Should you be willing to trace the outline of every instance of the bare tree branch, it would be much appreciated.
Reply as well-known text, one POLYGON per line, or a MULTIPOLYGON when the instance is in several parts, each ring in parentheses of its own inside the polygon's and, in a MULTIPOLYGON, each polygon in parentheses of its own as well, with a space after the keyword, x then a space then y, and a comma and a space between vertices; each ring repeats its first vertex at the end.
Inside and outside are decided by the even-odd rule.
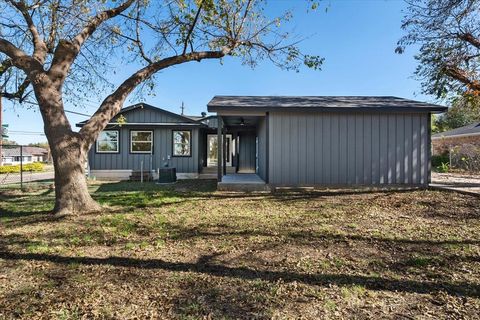
POLYGON ((41 69, 42 65, 37 61, 6 39, 0 38, 0 51, 8 56, 12 61, 13 65, 23 70, 27 73, 34 69, 41 69))
POLYGON ((182 53, 183 55, 186 53, 188 45, 190 41, 190 38, 192 34, 196 24, 198 20, 199 19, 203 4, 204 4, 204 0, 201 0, 200 4, 199 5, 194 19, 189 29, 184 42, 184 45, 182 53))
POLYGON ((54 78, 58 78, 62 83, 65 78, 73 62, 78 55, 82 46, 85 42, 97 29, 102 23, 117 16, 129 8, 135 0, 127 0, 117 7, 100 12, 88 22, 81 32, 76 35, 72 41, 60 40, 55 50, 51 68, 50 67, 49 74, 54 78))
POLYGON ((95 113, 82 128, 79 133, 85 141, 85 147, 87 150, 96 138, 97 133, 105 128, 108 123, 120 110, 127 96, 141 83, 148 79, 155 73, 163 69, 176 65, 192 61, 200 61, 204 59, 217 59, 223 57, 231 52, 232 48, 226 48, 216 51, 194 52, 170 57, 160 60, 137 71, 128 78, 111 94, 103 101, 99 108, 95 113))
POLYGON ((28 8, 24 1, 19 1, 7 0, 10 4, 20 12, 24 19, 26 23, 32 37, 34 49, 33 58, 43 64, 45 61, 47 52, 47 48, 45 43, 42 39, 33 21, 33 20, 28 11, 28 8))

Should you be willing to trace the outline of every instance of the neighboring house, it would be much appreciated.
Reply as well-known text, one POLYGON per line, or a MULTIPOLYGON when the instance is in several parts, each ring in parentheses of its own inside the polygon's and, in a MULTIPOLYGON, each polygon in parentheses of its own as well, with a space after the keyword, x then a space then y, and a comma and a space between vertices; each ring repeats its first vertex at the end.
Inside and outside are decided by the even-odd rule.
POLYGON ((29 153, 24 150, 20 151, 20 147, 12 147, 14 148, 8 147, 3 147, 2 150, 2 165, 17 165, 22 164, 20 163, 26 164, 34 162, 32 154, 29 153), (23 160, 22 162, 22 158, 23 156, 23 160))
POLYGON ((195 178, 202 174, 215 174, 220 184, 234 181, 247 184, 253 179, 271 187, 284 186, 370 186, 393 185, 427 186, 430 175, 430 114, 446 111, 446 107, 393 97, 267 97, 215 96, 208 105, 208 111, 218 114, 199 118, 179 115, 145 104, 139 104, 125 108, 112 120, 89 153, 89 164, 91 175, 101 178, 128 179, 132 172, 142 168, 155 170, 166 165, 177 168, 178 178, 195 178), (120 125, 115 120, 121 113, 126 119, 126 124, 120 125))
POLYGON ((28 153, 32 155, 32 161, 35 162, 45 162, 49 161, 49 152, 47 149, 39 147, 25 146, 27 147, 23 147, 23 151, 28 153))
POLYGON ((435 134, 432 137, 432 146, 433 154, 437 155, 441 155, 448 154, 451 149, 455 147, 469 144, 474 146, 480 147, 480 122, 476 122, 466 126, 435 134))

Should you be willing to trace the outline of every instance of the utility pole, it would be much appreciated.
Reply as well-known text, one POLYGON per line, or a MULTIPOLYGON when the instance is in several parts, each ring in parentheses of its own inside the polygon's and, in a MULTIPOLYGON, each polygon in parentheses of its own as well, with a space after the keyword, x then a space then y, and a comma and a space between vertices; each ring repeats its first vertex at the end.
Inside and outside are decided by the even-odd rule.
POLYGON ((183 116, 184 115, 184 111, 185 107, 184 108, 184 103, 182 100, 181 111, 181 115, 183 116))

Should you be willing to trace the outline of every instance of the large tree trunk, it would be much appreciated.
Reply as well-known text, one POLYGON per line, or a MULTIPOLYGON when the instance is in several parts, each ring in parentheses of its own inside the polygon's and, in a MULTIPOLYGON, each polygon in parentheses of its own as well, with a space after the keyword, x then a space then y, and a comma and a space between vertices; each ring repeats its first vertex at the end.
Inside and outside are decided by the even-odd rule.
POLYGON ((77 214, 85 212, 100 210, 101 207, 93 200, 89 193, 85 173, 85 163, 89 145, 78 132, 73 132, 64 111, 61 90, 61 85, 57 82, 53 81, 44 74, 40 74, 33 83, 35 92, 44 123, 44 130, 50 147, 54 165, 55 177, 55 202, 54 213, 59 214, 77 214))
POLYGON ((80 139, 77 134, 73 133, 59 143, 54 145, 51 144, 52 154, 55 170, 55 202, 54 213, 59 214, 76 214, 100 210, 100 206, 93 200, 89 193, 85 173, 85 167, 86 155, 80 139))

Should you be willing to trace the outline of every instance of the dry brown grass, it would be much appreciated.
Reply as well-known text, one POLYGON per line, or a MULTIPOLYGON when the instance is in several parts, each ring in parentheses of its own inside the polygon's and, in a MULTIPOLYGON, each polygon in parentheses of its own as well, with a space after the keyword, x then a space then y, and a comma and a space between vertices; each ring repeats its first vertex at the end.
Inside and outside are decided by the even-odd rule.
POLYGON ((216 193, 213 182, 191 181, 181 183, 174 188, 164 188, 151 184, 120 183, 92 185, 92 194, 105 205, 105 212, 75 217, 58 218, 47 213, 52 207, 52 193, 47 189, 31 190, 28 194, 5 192, 0 196, 0 318, 49 319, 101 318, 105 319, 150 318, 196 319, 201 318, 302 318, 307 319, 332 318, 453 318, 478 318, 480 311, 480 199, 469 196, 437 191, 374 192, 341 191, 269 194, 216 193))

